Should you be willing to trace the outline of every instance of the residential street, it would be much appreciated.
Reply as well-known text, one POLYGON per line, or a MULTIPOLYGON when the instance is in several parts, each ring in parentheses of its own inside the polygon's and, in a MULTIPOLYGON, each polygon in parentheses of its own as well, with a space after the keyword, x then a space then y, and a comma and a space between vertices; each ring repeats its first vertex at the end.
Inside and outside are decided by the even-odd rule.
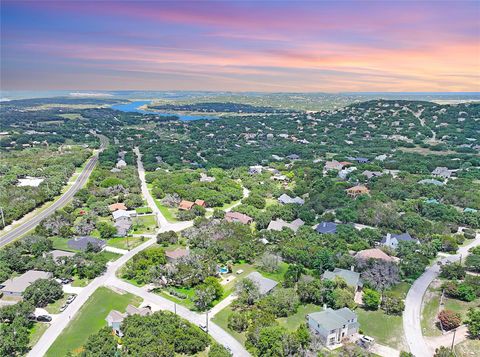
POLYGON ((423 296, 431 282, 438 276, 440 269, 437 263, 439 261, 443 262, 441 263, 458 261, 461 256, 463 260, 468 254, 469 249, 480 244, 480 234, 477 234, 476 238, 467 245, 460 248, 457 254, 442 259, 438 259, 425 271, 423 275, 418 278, 411 287, 407 295, 405 302, 405 309, 403 315, 403 324, 405 336, 411 352, 416 356, 433 356, 435 350, 430 348, 423 336, 421 325, 421 312, 423 296))
MULTIPOLYGON (((28 356, 33 357, 43 356, 47 351, 56 339, 67 326, 71 318, 75 315, 96 289, 102 286, 111 286, 130 292, 156 304, 163 310, 174 311, 174 303, 169 300, 128 283, 121 280, 116 277, 116 271, 137 253, 147 248, 156 242, 155 235, 147 241, 123 255, 115 261, 109 264, 106 273, 97 278, 79 292, 77 298, 69 305, 65 311, 59 314, 57 318, 53 320, 50 326, 29 353, 28 356)), ((160 223, 160 227, 157 231, 157 233, 171 230, 178 231, 182 230, 192 225, 192 222, 169 223, 161 213, 155 203, 147 188, 145 180, 145 174, 142 163, 138 158, 138 170, 140 178, 142 182, 142 192, 149 206, 157 216, 160 223)), ((242 345, 223 329, 209 321, 209 334, 218 342, 231 349, 234 356, 249 356, 249 354, 242 345)), ((205 322, 205 315, 199 314, 191 311, 181 306, 177 305, 176 309, 177 314, 197 325, 205 322)))

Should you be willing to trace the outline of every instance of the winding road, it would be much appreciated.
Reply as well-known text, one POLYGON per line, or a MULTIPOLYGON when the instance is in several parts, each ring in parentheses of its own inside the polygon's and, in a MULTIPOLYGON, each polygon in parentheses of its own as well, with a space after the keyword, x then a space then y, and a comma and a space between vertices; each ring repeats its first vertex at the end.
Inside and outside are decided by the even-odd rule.
MULTIPOLYGON (((136 254, 152 245, 156 242, 156 234, 152 235, 147 235, 150 239, 139 246, 129 251, 113 262, 109 264, 105 273, 95 279, 78 293, 77 298, 61 313, 53 319, 49 327, 29 353, 28 356, 33 357, 43 356, 48 350, 53 343, 67 326, 70 320, 80 309, 94 292, 98 288, 102 286, 109 286, 123 290, 142 297, 146 302, 154 304, 161 310, 175 311, 180 316, 197 325, 206 321, 206 316, 192 311, 156 294, 150 293, 145 287, 141 288, 133 285, 117 278, 116 275, 117 270, 136 254)), ((157 221, 160 226, 156 233, 168 231, 180 231, 191 226, 192 222, 185 222, 171 223, 166 220, 156 205, 154 200, 149 191, 145 179, 145 173, 138 148, 134 150, 137 155, 137 166, 141 184, 142 193, 149 206, 157 217, 157 221)), ((209 329, 208 333, 218 342, 231 350, 234 356, 245 357, 250 355, 242 345, 228 333, 209 319, 209 329)))
POLYGON ((423 296, 431 282, 438 276, 440 269, 438 262, 445 263, 458 261, 462 257, 466 257, 470 248, 480 245, 480 234, 477 234, 475 239, 467 245, 459 248, 458 254, 441 259, 437 259, 414 283, 411 287, 407 295, 405 302, 405 309, 403 315, 403 325, 406 340, 413 355, 419 357, 424 357, 433 356, 434 352, 428 346, 423 336, 421 325, 421 313, 423 296))
POLYGON ((56 210, 65 206, 83 186, 87 181, 95 166, 98 160, 98 153, 105 149, 108 144, 108 140, 105 136, 98 134, 93 134, 99 138, 101 143, 100 150, 91 157, 77 179, 69 189, 53 203, 53 204, 18 226, 12 229, 12 230, 0 237, 0 247, 2 247, 17 239, 34 228, 44 219, 55 212, 56 210))

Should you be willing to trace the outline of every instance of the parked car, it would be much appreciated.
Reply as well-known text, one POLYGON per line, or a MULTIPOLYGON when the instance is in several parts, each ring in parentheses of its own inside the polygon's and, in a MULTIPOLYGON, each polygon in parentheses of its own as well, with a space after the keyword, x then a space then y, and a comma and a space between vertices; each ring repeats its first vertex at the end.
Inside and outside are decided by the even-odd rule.
POLYGON ((62 305, 59 309, 60 312, 62 312, 68 307, 68 303, 67 305, 66 303, 62 305))
POLYGON ((52 317, 48 315, 41 315, 37 316, 37 321, 42 322, 50 322, 52 321, 52 317))
POLYGON ((36 317, 34 313, 32 313, 28 315, 28 320, 32 321, 36 321, 36 317))
POLYGON ((359 339, 357 343, 361 346, 365 347, 363 348, 368 348, 372 346, 375 342, 374 338, 364 335, 359 339))
POLYGON ((66 284, 68 284, 72 282, 74 280, 70 278, 62 278, 64 279, 60 279, 60 282, 65 285, 66 284))
POLYGON ((74 301, 77 295, 75 294, 73 294, 69 296, 66 301, 66 304, 69 304, 74 301))

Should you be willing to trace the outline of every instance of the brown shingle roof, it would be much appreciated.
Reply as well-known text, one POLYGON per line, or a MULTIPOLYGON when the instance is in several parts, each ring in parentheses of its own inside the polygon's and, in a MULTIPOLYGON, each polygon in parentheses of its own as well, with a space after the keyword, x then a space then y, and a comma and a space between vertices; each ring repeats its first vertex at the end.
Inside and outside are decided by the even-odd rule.
POLYGON ((225 220, 228 222, 239 222, 243 224, 248 224, 252 222, 253 220, 252 218, 244 214, 237 212, 227 212, 225 215, 225 220))
POLYGON ((119 210, 127 210, 127 208, 124 203, 116 203, 109 205, 109 209, 111 212, 119 210))
POLYGON ((388 255, 381 250, 376 248, 372 248, 374 249, 368 249, 357 252, 358 253, 354 256, 358 259, 366 260, 371 259, 377 259, 391 262, 396 260, 395 259, 395 258, 388 255))
POLYGON ((195 204, 195 203, 190 201, 184 200, 183 199, 180 203, 178 208, 181 210, 188 210, 192 209, 195 204))

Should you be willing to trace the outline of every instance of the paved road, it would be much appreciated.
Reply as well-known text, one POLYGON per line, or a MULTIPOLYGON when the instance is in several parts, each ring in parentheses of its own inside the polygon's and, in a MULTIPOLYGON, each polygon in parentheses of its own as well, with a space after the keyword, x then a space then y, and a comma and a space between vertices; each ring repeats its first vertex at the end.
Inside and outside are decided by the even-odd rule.
POLYGON ((476 239, 467 245, 459 249, 458 254, 441 259, 437 259, 434 264, 427 269, 422 276, 414 282, 407 295, 405 302, 405 309, 403 315, 403 325, 406 340, 413 355, 420 357, 424 357, 433 356, 434 352, 428 346, 423 336, 421 325, 421 310, 423 297, 430 283, 438 276, 440 269, 437 263, 439 261, 443 263, 458 261, 462 255, 464 259, 468 254, 468 250, 473 247, 480 245, 480 234, 477 234, 476 239))
MULTIPOLYGON (((97 288, 108 285, 113 287, 117 287, 137 295, 154 303, 164 310, 174 311, 174 303, 169 300, 116 278, 116 271, 136 254, 141 251, 147 248, 156 242, 156 235, 149 235, 150 239, 139 246, 129 251, 114 262, 110 263, 105 274, 95 279, 78 293, 77 298, 69 305, 65 311, 59 314, 57 318, 53 320, 50 326, 31 350, 28 355, 30 357, 37 357, 45 354, 56 339, 67 326, 70 320, 80 309, 97 288)), ((142 182, 142 192, 149 206, 158 217, 158 221, 161 225, 157 232, 163 232, 171 230, 178 231, 182 230, 192 225, 192 222, 169 223, 161 213, 156 206, 154 201, 147 188, 145 181, 145 174, 141 160, 140 158, 137 162, 139 175, 142 182)), ((230 348, 234 356, 249 356, 249 354, 242 345, 223 329, 209 321, 209 334, 217 341, 225 346, 230 348)), ((195 324, 203 323, 205 320, 205 316, 191 311, 181 306, 176 306, 176 313, 195 324)))
MULTIPOLYGON (((58 209, 64 207, 83 186, 86 183, 98 160, 98 152, 91 158, 90 158, 82 172, 72 186, 59 198, 50 206, 39 213, 24 223, 13 229, 0 238, 0 247, 7 245, 37 226, 42 220, 52 214, 58 209)), ((104 149, 108 144, 108 139, 102 135, 94 134, 100 138, 101 144, 100 151, 104 149)))

